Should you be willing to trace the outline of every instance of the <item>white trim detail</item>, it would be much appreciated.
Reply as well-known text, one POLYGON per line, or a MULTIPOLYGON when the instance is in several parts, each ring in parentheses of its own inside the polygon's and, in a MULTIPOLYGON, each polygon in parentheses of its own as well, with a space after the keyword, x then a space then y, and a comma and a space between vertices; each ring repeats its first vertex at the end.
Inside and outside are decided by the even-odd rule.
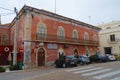
POLYGON ((4 49, 5 52, 8 52, 9 50, 8 46, 7 48, 6 46, 4 49))

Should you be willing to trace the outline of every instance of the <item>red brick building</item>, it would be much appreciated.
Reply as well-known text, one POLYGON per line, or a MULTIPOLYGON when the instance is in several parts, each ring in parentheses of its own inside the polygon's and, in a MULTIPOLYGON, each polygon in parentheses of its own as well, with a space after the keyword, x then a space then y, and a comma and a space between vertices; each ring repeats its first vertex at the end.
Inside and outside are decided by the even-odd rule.
POLYGON ((5 25, 0 25, 0 65, 5 65, 9 64, 8 57, 10 52, 11 53, 13 49, 13 47, 10 43, 10 31, 8 27, 9 24, 3 24, 5 25))
MULTIPOLYGON (((24 64, 25 65, 29 65, 40 66, 49 65, 55 61, 61 54, 66 55, 72 55, 76 54, 80 55, 90 53, 87 55, 92 55, 99 45, 98 31, 101 29, 89 24, 82 22, 69 18, 63 16, 50 12, 43 10, 42 10, 27 6, 24 6, 21 10, 18 15, 19 17, 18 23, 17 44, 18 45, 17 48, 18 54, 20 54, 22 56, 20 60, 22 60, 24 64)), ((10 32, 10 43, 13 44, 14 35, 16 23, 15 18, 9 26, 10 32)))

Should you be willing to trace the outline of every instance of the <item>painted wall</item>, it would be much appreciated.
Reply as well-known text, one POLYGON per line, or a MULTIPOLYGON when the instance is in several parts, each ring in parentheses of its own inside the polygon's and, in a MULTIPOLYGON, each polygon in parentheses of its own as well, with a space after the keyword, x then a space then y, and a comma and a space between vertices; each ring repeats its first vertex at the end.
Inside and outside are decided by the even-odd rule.
POLYGON ((101 31, 99 35, 100 37, 100 42, 101 52, 104 53, 105 53, 104 48, 105 47, 112 47, 112 54, 120 54, 120 38, 119 33, 120 35, 120 27, 118 27, 118 29, 117 27, 115 31, 115 29, 106 30, 106 33, 105 30, 101 31), (115 35, 116 41, 114 42, 110 42, 110 35, 114 35, 113 34, 115 35))

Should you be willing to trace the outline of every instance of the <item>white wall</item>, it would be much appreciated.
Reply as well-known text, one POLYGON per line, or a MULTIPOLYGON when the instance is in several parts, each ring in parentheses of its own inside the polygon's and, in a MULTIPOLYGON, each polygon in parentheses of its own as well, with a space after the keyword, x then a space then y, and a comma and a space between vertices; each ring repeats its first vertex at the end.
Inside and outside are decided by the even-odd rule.
POLYGON ((104 29, 99 32, 100 45, 100 49, 103 54, 104 52, 104 47, 112 47, 112 53, 115 54, 120 54, 120 25, 119 27, 120 23, 120 20, 119 22, 117 21, 118 22, 113 22, 106 25, 101 25, 101 28, 104 29), (110 39, 110 35, 113 35, 111 34, 115 34, 115 38, 118 40, 115 42, 109 42, 108 40, 110 39), (111 29, 106 29, 106 27, 109 27, 107 26, 111 26, 111 29))

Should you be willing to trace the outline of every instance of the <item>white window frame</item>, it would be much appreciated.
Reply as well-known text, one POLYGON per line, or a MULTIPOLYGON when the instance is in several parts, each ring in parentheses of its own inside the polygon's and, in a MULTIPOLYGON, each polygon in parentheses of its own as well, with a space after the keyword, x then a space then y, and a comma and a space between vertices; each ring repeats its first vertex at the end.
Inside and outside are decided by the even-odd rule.
POLYGON ((58 39, 64 39, 65 37, 65 32, 63 27, 61 26, 59 26, 57 32, 58 39))
POLYGON ((37 37, 40 38, 46 38, 46 25, 44 23, 40 23, 40 24, 37 28, 37 37))
POLYGON ((73 31, 73 38, 74 40, 78 40, 78 32, 75 28, 73 31))

